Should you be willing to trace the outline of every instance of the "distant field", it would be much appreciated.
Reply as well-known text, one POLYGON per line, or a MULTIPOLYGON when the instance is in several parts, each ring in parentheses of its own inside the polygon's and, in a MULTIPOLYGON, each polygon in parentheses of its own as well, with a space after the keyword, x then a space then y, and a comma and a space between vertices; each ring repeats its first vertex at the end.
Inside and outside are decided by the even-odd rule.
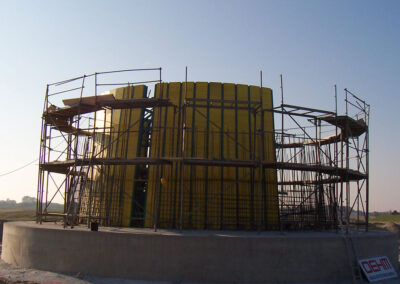
POLYGON ((370 217, 370 222, 400 222, 400 215, 394 215, 389 214, 385 215, 382 215, 374 217, 370 217))
POLYGON ((24 221, 35 220, 35 210, 31 209, 0 209, 0 220, 15 221, 24 221))

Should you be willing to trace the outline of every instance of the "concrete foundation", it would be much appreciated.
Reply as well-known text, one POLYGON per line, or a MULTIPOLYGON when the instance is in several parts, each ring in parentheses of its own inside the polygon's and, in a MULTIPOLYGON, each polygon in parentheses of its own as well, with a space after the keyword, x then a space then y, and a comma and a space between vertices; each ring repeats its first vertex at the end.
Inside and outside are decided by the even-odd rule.
MULTIPOLYGON (((287 233, 273 232, 263 232, 259 234, 255 232, 207 231, 186 231, 182 232, 162 230, 157 232, 148 229, 118 228, 100 228, 98 232, 92 232, 84 227, 79 227, 63 229, 60 225, 52 224, 38 225, 32 222, 9 222, 4 224, 2 259, 8 263, 19 266, 64 273, 80 273, 90 275, 157 281, 214 282, 262 282, 267 283, 310 282, 351 279, 351 271, 343 238, 340 234, 327 232, 291 232, 287 233)), ((398 269, 398 243, 396 234, 385 232, 371 232, 367 233, 351 233, 358 259, 384 255, 388 256, 396 270, 398 269)))

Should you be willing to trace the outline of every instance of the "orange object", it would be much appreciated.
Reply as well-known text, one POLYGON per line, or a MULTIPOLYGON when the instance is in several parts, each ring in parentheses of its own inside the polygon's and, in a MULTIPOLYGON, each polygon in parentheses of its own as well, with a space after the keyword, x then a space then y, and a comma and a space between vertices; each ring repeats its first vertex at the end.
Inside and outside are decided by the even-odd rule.
POLYGON ((165 187, 166 186, 168 182, 167 183, 167 179, 162 177, 161 180, 162 187, 163 185, 165 187))

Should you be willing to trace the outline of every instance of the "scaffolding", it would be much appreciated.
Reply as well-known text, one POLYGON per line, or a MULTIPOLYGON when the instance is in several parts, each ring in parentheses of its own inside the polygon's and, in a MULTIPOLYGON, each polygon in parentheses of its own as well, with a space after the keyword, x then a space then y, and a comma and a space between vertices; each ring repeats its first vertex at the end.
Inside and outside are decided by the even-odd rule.
POLYGON ((237 97, 239 85, 219 84, 221 97, 210 97, 210 90, 214 85, 208 82, 206 96, 201 98, 187 93, 197 84, 185 81, 179 84, 180 102, 168 97, 170 84, 162 82, 161 68, 151 68, 101 72, 47 85, 42 120, 38 182, 37 222, 51 221, 55 218, 62 218, 64 226, 97 223, 106 226, 122 226, 189 229, 275 230, 282 229, 337 229, 339 225, 368 228, 368 143, 369 105, 345 88, 346 114, 341 116, 334 112, 283 104, 283 87, 281 106, 273 107, 271 90, 271 105, 264 104, 269 94, 263 86, 260 72, 260 87, 248 87, 246 95, 248 99, 242 100, 237 97), (106 75, 133 74, 151 74, 149 79, 120 83, 100 82, 106 75), (238 131, 237 113, 243 110, 248 114, 248 130, 238 131), (49 205, 60 195, 64 202, 64 212, 49 212, 49 205), (125 90, 122 94, 100 93, 99 89, 110 86, 124 86, 125 90), (236 120, 234 129, 225 128, 223 121, 231 118, 236 120), (273 129, 274 118, 281 118, 281 129, 273 129), (211 141, 222 146, 213 154, 211 141), (230 87, 235 98, 223 97, 230 87), (217 110, 220 119, 216 120, 209 114, 217 110), (247 137, 248 141, 244 146, 239 135, 247 137), (93 81, 92 89, 88 87, 89 79, 93 81), (58 107, 61 97, 64 107, 58 107), (232 117, 227 116, 228 110, 232 110, 232 117), (153 86, 153 97, 148 86, 153 86), (196 114, 198 125, 193 122, 196 114), (271 120, 272 128, 267 125, 271 120))
POLYGON ((276 131, 277 151, 277 163, 274 167, 278 168, 281 226, 287 229, 337 229, 339 225, 344 227, 348 233, 349 226, 368 229, 369 185, 368 181, 369 175, 369 115, 370 105, 345 88, 345 115, 337 115, 337 89, 335 85, 335 112, 284 104, 283 99, 283 86, 281 77, 281 105, 274 108, 273 112, 281 115, 281 129, 276 131), (285 126, 290 123, 290 127, 285 126))

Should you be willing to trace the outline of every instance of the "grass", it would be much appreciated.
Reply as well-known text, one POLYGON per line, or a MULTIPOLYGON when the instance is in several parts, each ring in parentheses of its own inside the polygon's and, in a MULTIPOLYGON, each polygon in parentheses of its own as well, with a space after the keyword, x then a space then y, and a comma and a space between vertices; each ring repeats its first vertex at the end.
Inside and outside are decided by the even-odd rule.
POLYGON ((381 215, 374 217, 370 217, 370 221, 373 222, 400 222, 400 215, 394 215, 388 214, 386 215, 381 215))

